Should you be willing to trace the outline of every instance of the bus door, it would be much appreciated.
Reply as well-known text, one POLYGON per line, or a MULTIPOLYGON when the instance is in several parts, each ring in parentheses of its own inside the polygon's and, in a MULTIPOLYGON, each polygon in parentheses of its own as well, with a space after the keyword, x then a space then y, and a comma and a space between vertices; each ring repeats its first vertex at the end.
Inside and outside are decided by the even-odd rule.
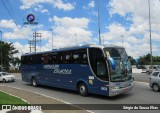
POLYGON ((89 83, 91 87, 94 87, 93 90, 97 90, 93 92, 96 93, 97 91, 101 92, 105 92, 105 94, 107 90, 108 92, 108 88, 109 82, 108 83, 109 78, 108 73, 108 69, 105 58, 103 52, 100 48, 89 48, 89 57, 91 69, 93 73, 92 78, 90 75, 89 79, 89 83), (92 79, 92 80, 90 79, 91 77, 92 79))

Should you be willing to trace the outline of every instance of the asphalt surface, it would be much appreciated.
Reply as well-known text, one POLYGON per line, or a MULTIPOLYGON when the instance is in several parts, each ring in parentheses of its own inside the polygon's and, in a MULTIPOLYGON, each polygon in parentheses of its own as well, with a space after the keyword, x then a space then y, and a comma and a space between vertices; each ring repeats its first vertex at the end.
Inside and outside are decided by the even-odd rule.
MULTIPOLYGON (((43 86, 37 87, 36 88, 32 86, 32 85, 22 81, 20 76, 17 76, 17 78, 16 82, 8 83, 0 83, 0 85, 5 85, 23 89, 26 90, 39 93, 52 97, 65 101, 72 104, 152 104, 160 104, 160 92, 155 92, 150 88, 148 83, 144 83, 147 82, 148 82, 149 76, 149 75, 143 73, 141 74, 133 74, 134 77, 136 81, 134 82, 134 86, 133 90, 127 93, 128 94, 124 94, 114 97, 108 97, 96 95, 89 95, 88 97, 84 97, 80 96, 77 92, 61 89, 43 86), (140 82, 137 82, 138 81, 140 82)), ((89 110, 98 113, 118 113, 116 112, 123 113, 137 113, 135 112, 140 113, 138 112, 145 113, 151 113, 149 112, 155 113, 159 113, 160 111, 160 110, 130 110, 132 111, 124 110, 89 110)))

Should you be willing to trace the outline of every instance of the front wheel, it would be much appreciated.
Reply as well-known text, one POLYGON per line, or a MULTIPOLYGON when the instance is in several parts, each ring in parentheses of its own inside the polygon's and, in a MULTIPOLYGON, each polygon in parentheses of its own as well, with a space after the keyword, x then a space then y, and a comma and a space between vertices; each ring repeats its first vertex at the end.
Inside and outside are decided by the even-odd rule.
POLYGON ((154 84, 153 86, 153 90, 157 92, 160 90, 158 89, 160 89, 158 84, 154 84))
POLYGON ((35 87, 37 87, 37 81, 35 77, 33 77, 32 80, 32 85, 35 87))
POLYGON ((87 86, 83 83, 82 82, 79 86, 79 92, 81 96, 87 96, 88 94, 88 90, 87 86))

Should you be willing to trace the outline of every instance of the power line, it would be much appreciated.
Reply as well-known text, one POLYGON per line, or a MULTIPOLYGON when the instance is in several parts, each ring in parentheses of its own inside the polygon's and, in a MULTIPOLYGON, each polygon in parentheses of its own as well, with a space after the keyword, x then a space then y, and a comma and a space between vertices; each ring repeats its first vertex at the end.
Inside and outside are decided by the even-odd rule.
POLYGON ((13 20, 16 25, 18 25, 16 21, 15 22, 14 18, 6 5, 3 0, 1 0, 3 4, 7 10, 9 14, 13 20))
POLYGON ((16 22, 18 22, 17 16, 16 18, 14 11, 15 12, 11 6, 9 1, 7 0, 6 0, 8 3, 8 7, 9 5, 11 12, 12 10, 12 13, 15 18, 16 22))

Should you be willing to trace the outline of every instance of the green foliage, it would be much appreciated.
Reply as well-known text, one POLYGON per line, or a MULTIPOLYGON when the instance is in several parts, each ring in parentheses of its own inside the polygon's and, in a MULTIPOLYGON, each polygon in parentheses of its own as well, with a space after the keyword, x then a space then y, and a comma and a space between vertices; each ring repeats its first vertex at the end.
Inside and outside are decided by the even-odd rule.
MULTIPOLYGON (((13 59, 13 55, 17 53, 18 53, 18 49, 17 51, 12 43, 11 43, 0 41, 0 53, 2 49, 2 56, 0 54, 0 59, 2 58, 2 62, 3 66, 5 69, 5 70, 9 70, 10 64, 13 59)), ((0 60, 0 64, 1 64, 1 60, 0 60)))
POLYGON ((136 63, 133 57, 132 56, 130 60, 131 64, 132 65, 136 65, 136 63))
POLYGON ((17 67, 15 66, 19 67, 21 63, 21 60, 17 57, 13 57, 15 58, 12 58, 11 62, 14 67, 17 67))
MULTIPOLYGON (((142 65, 150 65, 151 63, 151 59, 150 61, 151 55, 148 53, 147 55, 141 56, 140 56, 139 60, 139 64, 142 65)), ((154 65, 160 65, 160 56, 152 56, 153 64, 154 65)))

